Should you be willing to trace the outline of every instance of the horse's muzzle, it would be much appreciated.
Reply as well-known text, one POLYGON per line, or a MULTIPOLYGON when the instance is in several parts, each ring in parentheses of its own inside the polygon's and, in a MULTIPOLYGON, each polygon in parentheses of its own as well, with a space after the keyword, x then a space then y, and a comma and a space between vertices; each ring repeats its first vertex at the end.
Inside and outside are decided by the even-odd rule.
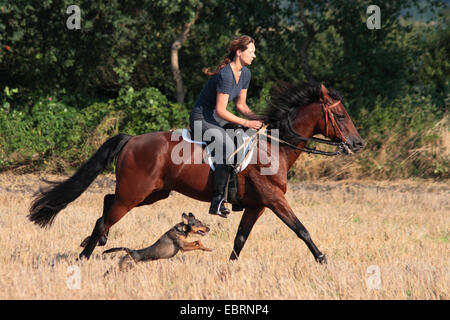
POLYGON ((355 139, 347 138, 345 143, 342 143, 340 147, 342 154, 347 154, 347 155, 355 153, 361 152, 364 147, 364 144, 362 140, 360 139, 355 139))
POLYGON ((364 147, 364 144, 362 140, 360 139, 353 139, 349 141, 348 140, 347 144, 349 148, 350 148, 353 153, 356 153, 361 152, 364 147))

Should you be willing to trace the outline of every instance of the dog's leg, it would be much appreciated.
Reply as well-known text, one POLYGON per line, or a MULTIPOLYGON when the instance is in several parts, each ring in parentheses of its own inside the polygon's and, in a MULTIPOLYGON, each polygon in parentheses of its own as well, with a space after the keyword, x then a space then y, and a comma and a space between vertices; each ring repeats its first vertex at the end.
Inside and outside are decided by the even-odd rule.
POLYGON ((206 247, 199 241, 194 241, 192 242, 183 242, 181 249, 183 251, 204 250, 202 251, 212 251, 212 249, 206 247))
POLYGON ((200 240, 199 240, 195 242, 199 243, 198 244, 199 250, 208 251, 213 251, 213 250, 209 248, 204 246, 203 243, 202 244, 200 240))

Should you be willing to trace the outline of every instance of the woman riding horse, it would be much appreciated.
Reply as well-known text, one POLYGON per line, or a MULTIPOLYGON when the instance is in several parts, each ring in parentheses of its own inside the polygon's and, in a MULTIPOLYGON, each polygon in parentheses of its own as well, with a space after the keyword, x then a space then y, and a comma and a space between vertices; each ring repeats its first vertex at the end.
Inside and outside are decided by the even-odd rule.
POLYGON ((215 149, 216 153, 214 159, 216 164, 213 179, 213 194, 209 214, 217 214, 223 217, 231 212, 224 206, 224 194, 231 169, 229 156, 234 152, 234 143, 232 138, 228 135, 223 127, 228 123, 232 123, 256 130, 263 126, 257 115, 250 110, 246 103, 246 98, 251 76, 251 72, 246 66, 250 65, 255 57, 255 48, 254 41, 251 37, 244 35, 230 41, 228 54, 212 73, 206 68, 203 72, 211 76, 201 92, 190 115, 190 125, 192 132, 201 131, 203 138, 206 131, 213 132, 215 149), (227 110, 228 102, 236 99, 236 109, 250 120, 239 117, 227 110), (224 152, 216 152, 220 149, 224 152))
MULTIPOLYGON (((212 198, 212 175, 208 164, 193 164, 189 161, 183 162, 173 161, 172 153, 182 145, 182 150, 189 150, 190 159, 194 159, 204 151, 198 145, 191 149, 191 144, 183 139, 181 135, 174 140, 175 131, 158 131, 135 136, 119 134, 109 139, 69 178, 53 185, 37 194, 30 208, 29 219, 41 227, 45 227, 51 225, 57 214, 82 194, 105 168, 116 159, 116 186, 114 194, 107 194, 104 198, 103 214, 97 221, 91 234, 82 242, 83 250, 80 254, 80 258, 89 258, 97 245, 106 245, 109 229, 135 207, 149 205, 169 197, 172 190, 194 199, 207 202, 212 198)), ((278 163, 278 169, 273 174, 263 175, 260 170, 267 165, 259 161, 250 165, 237 176, 238 197, 244 209, 235 238, 230 259, 237 259, 255 223, 267 208, 283 221, 307 246, 318 263, 326 263, 325 255, 317 248, 308 231, 297 217, 286 198, 288 172, 302 152, 318 153, 328 155, 348 154, 362 151, 363 142, 343 104, 340 96, 333 90, 314 84, 303 84, 297 85, 287 84, 280 87, 272 93, 264 119, 268 126, 268 130, 279 129, 280 149, 269 157, 278 163), (329 144, 339 147, 339 152, 327 152, 313 149, 306 146, 309 141, 329 144), (313 138, 317 133, 324 136, 330 140, 313 138)), ((258 121, 247 121, 246 126, 260 127, 258 121)), ((245 124, 243 119, 225 116, 227 120, 241 120, 240 124, 245 124)), ((258 142, 255 149, 259 151, 265 146, 258 142)), ((272 142, 271 138, 266 142, 267 150, 272 150, 269 146, 272 142)), ((237 61, 241 62, 245 57, 239 57, 237 61)), ((236 51, 241 56, 244 50, 236 51)), ((226 104, 222 102, 222 112, 226 104)))

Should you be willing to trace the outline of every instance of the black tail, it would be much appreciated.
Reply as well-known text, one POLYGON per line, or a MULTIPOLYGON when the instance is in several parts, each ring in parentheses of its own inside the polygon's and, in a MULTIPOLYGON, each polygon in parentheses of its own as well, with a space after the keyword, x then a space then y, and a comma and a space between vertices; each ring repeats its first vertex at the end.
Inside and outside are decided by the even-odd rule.
POLYGON ((123 134, 118 134, 105 142, 96 152, 73 176, 66 180, 61 182, 56 182, 54 187, 44 190, 40 189, 40 194, 32 203, 28 217, 33 222, 43 227, 51 224, 58 213, 70 203, 79 197, 89 186, 95 179, 114 159, 120 152, 131 137, 131 136, 123 134))
POLYGON ((116 252, 118 251, 122 251, 122 250, 128 253, 129 254, 132 250, 128 248, 124 247, 120 247, 116 248, 113 248, 103 251, 103 254, 108 253, 116 252))

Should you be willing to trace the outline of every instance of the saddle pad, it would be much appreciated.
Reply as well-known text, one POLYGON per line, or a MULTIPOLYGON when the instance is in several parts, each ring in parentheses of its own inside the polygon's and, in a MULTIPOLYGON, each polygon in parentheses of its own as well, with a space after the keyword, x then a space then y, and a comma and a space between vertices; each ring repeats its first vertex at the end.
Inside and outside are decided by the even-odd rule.
MULTIPOLYGON (((243 171, 247 167, 251 160, 253 155, 254 147, 253 149, 254 144, 249 142, 246 146, 237 161, 236 169, 236 173, 243 171)), ((191 139, 190 129, 184 128, 182 130, 182 138, 187 142, 202 145, 206 145, 207 143, 203 141, 196 141, 191 139)), ((206 154, 207 161, 213 171, 215 170, 214 163, 209 150, 207 146, 205 149, 207 156, 206 154)), ((245 143, 251 138, 247 134, 243 133, 242 137, 243 139, 243 143, 245 143)))
POLYGON ((206 145, 206 142, 200 141, 196 141, 191 139, 190 129, 189 131, 187 128, 183 128, 182 131, 182 136, 183 140, 184 140, 190 143, 198 144, 202 145, 206 145))

